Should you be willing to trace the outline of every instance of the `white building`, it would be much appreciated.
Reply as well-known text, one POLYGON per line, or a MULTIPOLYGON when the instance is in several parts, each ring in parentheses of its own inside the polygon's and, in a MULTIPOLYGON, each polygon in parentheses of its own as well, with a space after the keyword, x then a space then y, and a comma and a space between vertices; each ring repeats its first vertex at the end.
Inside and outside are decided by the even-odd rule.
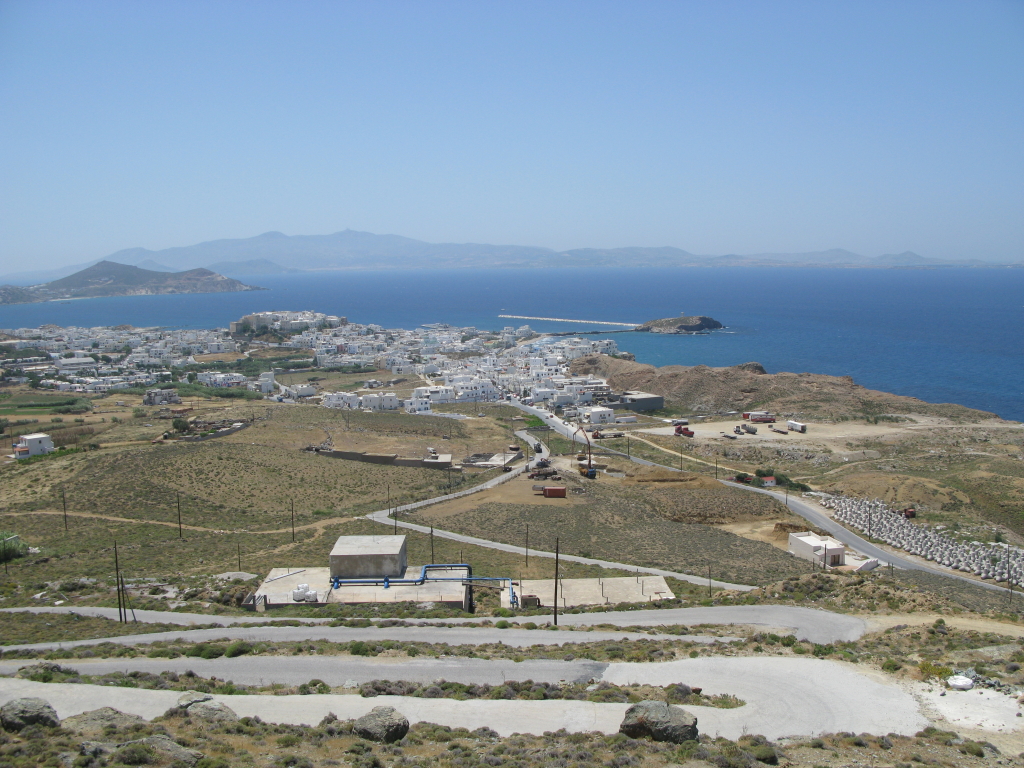
POLYGON ((615 423, 616 418, 613 410, 609 408, 598 406, 581 408, 580 411, 585 422, 592 424, 604 424, 615 423))
POLYGON ((321 403, 324 407, 339 409, 358 409, 361 403, 361 399, 359 395, 351 392, 336 392, 334 393, 325 393, 322 398, 321 403))
POLYGON ((22 435, 18 443, 13 446, 15 459, 23 459, 52 452, 56 449, 55 448, 50 435, 43 433, 34 433, 22 435))
POLYGON ((788 540, 788 551, 798 557, 831 567, 845 566, 845 547, 842 542, 828 536, 822 536, 809 532, 790 533, 788 540))

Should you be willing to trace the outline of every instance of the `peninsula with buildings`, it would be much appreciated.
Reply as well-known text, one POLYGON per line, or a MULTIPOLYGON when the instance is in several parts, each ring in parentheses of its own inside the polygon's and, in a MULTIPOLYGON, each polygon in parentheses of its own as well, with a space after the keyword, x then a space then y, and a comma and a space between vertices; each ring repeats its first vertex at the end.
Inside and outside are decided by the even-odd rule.
POLYGON ((265 290, 205 269, 200 268, 179 272, 161 272, 109 261, 102 261, 76 273, 47 283, 31 286, 0 285, 0 304, 30 303, 56 300, 120 296, 195 293, 212 293, 265 290))

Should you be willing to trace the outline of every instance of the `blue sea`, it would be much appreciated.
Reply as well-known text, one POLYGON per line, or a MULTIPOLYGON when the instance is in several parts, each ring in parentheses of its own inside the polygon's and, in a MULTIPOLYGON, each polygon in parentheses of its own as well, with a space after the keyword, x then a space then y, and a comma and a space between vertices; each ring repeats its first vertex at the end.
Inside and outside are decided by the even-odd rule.
POLYGON ((582 270, 553 268, 533 270, 503 269, 327 272, 239 278, 268 291, 227 294, 125 297, 0 306, 0 328, 33 327, 44 323, 85 326, 126 324, 183 328, 223 327, 244 314, 262 310, 309 309, 346 316, 352 321, 405 329, 436 321, 490 330, 526 322, 538 332, 588 330, 590 326, 540 321, 506 320, 497 316, 507 314, 632 323, 684 313, 710 315, 728 327, 703 337, 624 333, 610 337, 644 363, 723 366, 757 360, 770 372, 786 371, 849 375, 864 386, 936 402, 951 402, 994 412, 1005 418, 1024 420, 1024 269, 991 269, 635 268, 582 270))

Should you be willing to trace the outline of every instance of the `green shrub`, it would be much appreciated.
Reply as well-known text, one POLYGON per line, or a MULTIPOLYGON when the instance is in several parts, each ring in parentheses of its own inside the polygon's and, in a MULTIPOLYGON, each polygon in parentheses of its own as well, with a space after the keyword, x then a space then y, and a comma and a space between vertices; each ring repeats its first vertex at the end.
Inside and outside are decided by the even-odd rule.
POLYGON ((349 651, 351 655, 368 656, 371 652, 369 646, 362 641, 352 641, 349 645, 349 651))
POLYGON ((229 645, 224 652, 224 655, 231 658, 251 653, 253 649, 251 644, 242 640, 238 640, 229 645))
POLYGON ((778 765, 778 756, 774 748, 769 745, 761 745, 753 748, 751 753, 755 759, 768 765, 778 765))
POLYGON ((503 619, 496 622, 495 627, 499 629, 507 629, 512 625, 507 621, 503 619))
POLYGON ((898 662, 892 659, 886 659, 882 665, 882 671, 893 673, 897 671, 902 668, 902 665, 898 662))
POLYGON ((131 766, 147 765, 156 761, 156 757, 155 750, 147 744, 129 744, 116 751, 113 755, 113 762, 131 766))
POLYGON ((300 743, 299 737, 293 734, 287 734, 276 739, 277 744, 282 747, 292 747, 300 743))
POLYGON ((797 642, 797 638, 792 634, 780 638, 780 641, 783 646, 790 647, 794 646, 797 642))
POLYGON ((984 749, 981 744, 972 741, 968 741, 959 747, 962 753, 981 758, 985 757, 984 749))

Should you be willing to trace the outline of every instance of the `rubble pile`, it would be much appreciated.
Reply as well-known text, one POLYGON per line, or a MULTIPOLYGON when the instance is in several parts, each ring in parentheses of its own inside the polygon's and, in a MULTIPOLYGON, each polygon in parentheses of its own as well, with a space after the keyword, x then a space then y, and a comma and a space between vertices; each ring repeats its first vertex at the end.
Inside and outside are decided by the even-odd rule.
POLYGON ((835 519, 844 524, 855 528, 890 545, 947 567, 1001 583, 1008 583, 1018 586, 1024 585, 1024 550, 1003 543, 963 542, 942 531, 914 524, 900 512, 879 500, 860 499, 837 495, 822 497, 822 505, 835 511, 835 519))

